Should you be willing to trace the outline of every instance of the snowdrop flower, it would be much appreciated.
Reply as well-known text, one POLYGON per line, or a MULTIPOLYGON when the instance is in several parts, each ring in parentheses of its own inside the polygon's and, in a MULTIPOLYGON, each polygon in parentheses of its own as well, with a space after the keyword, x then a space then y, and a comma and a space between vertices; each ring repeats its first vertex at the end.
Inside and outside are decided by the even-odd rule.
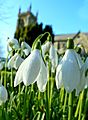
POLYGON ((8 94, 6 88, 4 86, 0 84, 0 105, 1 105, 6 102, 8 98, 8 94))
POLYGON ((55 68, 57 67, 58 63, 58 56, 57 51, 54 46, 53 44, 52 44, 49 51, 49 55, 51 62, 52 68, 52 72, 55 72, 55 68))
POLYGON ((56 85, 57 89, 59 89, 63 86, 62 75, 62 71, 61 73, 62 67, 62 62, 61 60, 56 70, 56 77, 55 75, 56 85))
POLYGON ((15 87, 23 81, 24 85, 28 86, 29 85, 37 81, 37 83, 38 87, 41 92, 44 91, 47 80, 46 73, 47 75, 47 70, 42 59, 40 51, 38 49, 34 49, 36 50, 33 50, 29 56, 23 61, 18 70, 15 77, 14 86, 15 87))
POLYGON ((44 63, 42 59, 41 60, 41 67, 38 75, 36 80, 37 82, 38 89, 42 92, 44 92, 46 87, 47 81, 47 71, 48 73, 47 68, 44 63))
POLYGON ((42 55, 44 56, 46 52, 48 52, 50 48, 51 44, 51 42, 50 41, 46 42, 46 43, 42 45, 42 55))
POLYGON ((17 53, 15 53, 15 55, 11 57, 11 58, 8 63, 8 67, 11 68, 13 68, 18 69, 20 65, 23 61, 25 59, 21 58, 21 56, 17 53))
MULTIPOLYGON (((56 72, 56 76, 55 80, 56 78, 56 84, 58 90, 61 86, 64 86, 67 92, 71 92, 75 89, 76 89, 80 82, 80 74, 81 76, 80 67, 81 65, 78 55, 73 49, 74 46, 69 47, 66 51, 65 54, 60 62, 60 63, 57 68, 56 72)), ((70 44, 73 44, 73 42, 71 41, 67 41, 72 43, 68 43, 70 44)))
POLYGON ((80 85, 78 87, 77 91, 79 92, 88 87, 88 58, 87 56, 86 60, 81 69, 81 78, 80 85))
POLYGON ((77 96, 80 92, 81 91, 84 89, 88 88, 88 58, 87 56, 85 63, 82 65, 81 70, 81 80, 79 85, 78 86, 76 90, 76 92, 77 96))
POLYGON ((22 47, 23 51, 27 57, 29 54, 30 52, 31 54, 31 48, 26 42, 22 42, 21 45, 21 49, 22 47))
POLYGON ((13 48, 14 49, 18 49, 19 48, 19 44, 17 39, 13 38, 15 39, 8 39, 7 44, 7 50, 10 51, 8 50, 13 48))

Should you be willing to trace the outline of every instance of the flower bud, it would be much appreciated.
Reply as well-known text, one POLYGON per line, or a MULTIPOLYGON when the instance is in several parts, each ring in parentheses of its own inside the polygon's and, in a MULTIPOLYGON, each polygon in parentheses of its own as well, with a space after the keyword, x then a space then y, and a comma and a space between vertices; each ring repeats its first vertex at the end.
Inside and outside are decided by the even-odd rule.
POLYGON ((67 49, 73 49, 74 48, 74 44, 73 39, 68 39, 67 42, 67 49))

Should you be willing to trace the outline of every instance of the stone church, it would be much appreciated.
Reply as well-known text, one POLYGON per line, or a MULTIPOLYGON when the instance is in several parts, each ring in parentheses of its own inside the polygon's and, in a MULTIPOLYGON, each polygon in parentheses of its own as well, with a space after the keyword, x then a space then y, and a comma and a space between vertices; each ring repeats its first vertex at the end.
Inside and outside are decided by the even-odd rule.
MULTIPOLYGON (((77 34, 75 33, 73 34, 62 34, 58 35, 60 34, 56 35, 55 34, 54 41, 55 47, 57 48, 59 53, 63 53, 65 51, 66 47, 66 43, 68 38, 72 38, 77 34)), ((84 49, 87 54, 88 54, 88 33, 86 32, 87 33, 82 32, 78 32, 77 36, 75 37, 74 41, 75 47, 77 45, 81 45, 83 49, 84 49)))
MULTIPOLYGON (((75 34, 77 33, 71 34, 59 34, 54 36, 54 44, 57 49, 58 49, 59 53, 63 53, 65 51, 66 47, 66 42, 68 38, 73 38, 75 35, 77 36, 75 38, 74 41, 75 45, 78 45, 79 44, 84 48, 86 53, 88 53, 88 33, 84 33, 79 31, 77 34, 77 35, 75 34)), ((37 22, 38 13, 37 12, 35 16, 31 11, 31 4, 26 12, 21 12, 21 7, 19 10, 17 23, 17 27, 15 28, 19 29, 23 27, 25 27, 33 23, 34 24, 38 23, 37 22)))

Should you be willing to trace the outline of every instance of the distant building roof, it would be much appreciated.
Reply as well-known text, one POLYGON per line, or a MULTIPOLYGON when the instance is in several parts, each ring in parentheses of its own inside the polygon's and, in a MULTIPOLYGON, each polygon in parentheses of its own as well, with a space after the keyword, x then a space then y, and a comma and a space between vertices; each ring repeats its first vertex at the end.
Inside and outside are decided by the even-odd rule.
MULTIPOLYGON (((79 44, 82 45, 82 46, 85 49, 86 53, 88 53, 88 32, 79 32, 75 34, 74 32, 73 34, 60 34, 60 35, 55 35, 54 39, 55 45, 58 48, 59 45, 59 49, 61 49, 61 51, 63 51, 63 49, 62 48, 65 48, 66 47, 66 41, 67 41, 67 38, 75 38, 74 43, 75 45, 77 45, 79 44), (62 43, 62 42, 64 42, 62 43), (75 36, 75 37, 74 37, 75 36)), ((60 51, 60 50, 59 51, 60 51)))
MULTIPOLYGON (((77 34, 75 33, 71 34, 65 34, 55 35, 54 40, 55 42, 59 41, 61 42, 64 41, 62 42, 66 41, 67 38, 72 38, 77 34)), ((82 33, 85 34, 87 37, 88 35, 87 31, 86 33, 82 33)))

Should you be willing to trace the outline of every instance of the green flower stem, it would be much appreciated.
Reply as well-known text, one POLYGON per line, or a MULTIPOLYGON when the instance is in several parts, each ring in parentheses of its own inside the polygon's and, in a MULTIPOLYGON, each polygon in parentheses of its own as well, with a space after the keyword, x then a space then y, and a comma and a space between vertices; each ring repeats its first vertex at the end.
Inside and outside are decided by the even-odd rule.
POLYGON ((3 82, 3 76, 4 76, 2 72, 1 73, 1 85, 3 82))
POLYGON ((88 109, 88 97, 86 96, 85 106, 84 107, 84 111, 83 115, 82 120, 86 120, 86 117, 88 109))
POLYGON ((72 120, 73 112, 73 92, 72 92, 70 93, 69 94, 68 107, 69 107, 68 116, 68 120, 72 120))
POLYGON ((77 106, 75 113, 74 117, 75 116, 76 119, 77 117, 79 112, 80 104, 80 96, 79 99, 77 106))
POLYGON ((48 81, 47 85, 46 90, 47 88, 46 95, 46 120, 50 120, 50 116, 49 111, 50 113, 49 106, 49 92, 48 91, 49 87, 48 89, 49 83, 48 81))
POLYGON ((63 109, 63 120, 66 120, 66 113, 65 115, 66 110, 67 100, 68 99, 67 96, 68 95, 66 91, 65 96, 63 109))
POLYGON ((7 83, 7 64, 8 56, 6 59, 5 67, 5 71, 4 80, 4 85, 6 89, 7 83))
POLYGON ((83 100, 84 92, 85 91, 82 91, 80 99, 80 103, 79 114, 78 120, 81 120, 82 115, 81 117, 81 115, 83 107, 82 101, 83 100))
POLYGON ((50 87, 51 83, 50 84, 51 80, 50 82, 51 77, 50 79, 51 74, 51 70, 50 61, 48 64, 48 80, 46 88, 46 120, 50 120, 50 110, 51 112, 50 108, 51 110, 50 105, 51 105, 50 101, 51 97, 50 99, 51 95, 50 97, 51 85, 50 87))
POLYGON ((21 107, 21 82, 18 87, 18 93, 20 97, 19 98, 20 103, 19 104, 19 110, 21 107))
POLYGON ((33 93, 33 84, 29 86, 26 86, 25 88, 24 101, 23 114, 24 112, 23 117, 23 119, 21 120, 26 120, 28 118, 33 119, 31 117, 33 116, 32 103, 34 98, 33 93), (27 118, 26 119, 26 117, 27 117, 27 118))
POLYGON ((54 83, 55 73, 51 73, 50 86, 50 103, 51 105, 53 91, 54 83))
POLYGON ((34 88, 34 84, 31 85, 31 90, 33 98, 35 97, 34 93, 35 94, 34 88))
POLYGON ((27 106, 26 104, 27 98, 27 85, 25 88, 24 100, 24 104, 23 113, 23 120, 25 120, 26 116, 27 108, 26 110, 27 106))
POLYGON ((13 68, 11 68, 11 85, 13 91, 13 68))
POLYGON ((18 90, 20 94, 21 90, 21 84, 19 84, 19 88, 18 89, 20 90, 18 90))
POLYGON ((38 92, 38 105, 41 111, 44 111, 44 100, 43 102, 44 98, 43 100, 44 96, 44 93, 43 93, 39 91, 38 92))
POLYGON ((85 90, 83 90, 81 94, 80 103, 79 115, 78 120, 81 120, 84 107, 85 100, 85 96, 87 91, 85 90))
POLYGON ((52 38, 49 32, 45 32, 44 34, 40 34, 34 41, 32 45, 32 49, 33 51, 36 47, 38 41, 39 42, 40 40, 40 42, 44 39, 45 39, 46 34, 47 36, 47 38, 45 42, 43 43, 46 43, 48 41, 52 41, 52 38))
POLYGON ((75 113, 74 115, 76 119, 79 113, 80 104, 81 98, 81 94, 80 94, 78 102, 75 113))
POLYGON ((39 90, 38 92, 38 105, 39 107, 41 96, 41 94, 39 90))
POLYGON ((65 92, 64 88, 63 86, 60 90, 60 99, 61 97, 60 101, 62 107, 64 102, 65 92))
POLYGON ((4 85, 6 89, 7 84, 6 86, 6 68, 5 70, 4 81, 4 85))
POLYGON ((4 118, 4 102, 1 107, 1 112, 0 110, 1 114, 0 119, 3 120, 4 120, 5 116, 4 118))

